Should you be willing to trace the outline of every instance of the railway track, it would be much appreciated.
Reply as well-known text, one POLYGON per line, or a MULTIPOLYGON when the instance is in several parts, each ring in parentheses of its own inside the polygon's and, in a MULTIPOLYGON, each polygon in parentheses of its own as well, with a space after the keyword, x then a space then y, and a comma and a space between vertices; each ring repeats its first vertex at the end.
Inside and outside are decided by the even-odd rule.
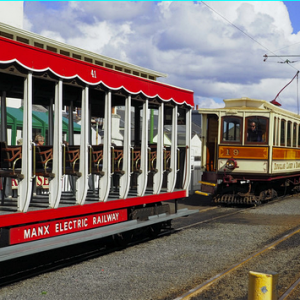
POLYGON ((81 244, 75 246, 71 246, 32 255, 26 257, 26 261, 24 258, 14 259, 14 264, 10 261, 4 262, 1 263, 0 274, 0 287, 6 286, 13 283, 45 273, 50 272, 76 264, 117 251, 119 251, 125 247, 131 247, 141 243, 147 242, 154 237, 159 238, 182 231, 191 227, 233 215, 242 211, 239 209, 233 208, 223 209, 223 211, 218 211, 218 207, 214 206, 215 207, 205 207, 200 210, 197 217, 182 219, 189 224, 182 225, 182 221, 174 220, 178 224, 173 228, 164 230, 156 236, 145 236, 142 234, 138 234, 134 241, 121 245, 116 245, 112 238, 97 240, 81 244))
MULTIPOLYGON (((285 242, 289 239, 296 235, 297 235, 297 239, 300 239, 300 225, 297 229, 285 235, 281 238, 265 246, 261 249, 230 267, 222 272, 207 280, 198 286, 192 289, 183 295, 174 300, 186 300, 190 299, 195 300, 202 299, 206 299, 207 295, 200 295, 205 292, 209 294, 216 293, 215 285, 223 279, 228 275, 236 271, 243 266, 248 263, 253 259, 263 255, 268 251, 275 251, 275 247, 285 242)), ((280 300, 288 299, 288 296, 297 288, 300 283, 300 279, 297 279, 294 283, 293 280, 291 286, 282 296, 281 294, 280 300)), ((219 285, 218 289, 223 289, 225 284, 223 283, 221 288, 219 285)))
MULTIPOLYGON (((255 252, 234 264, 228 268, 208 279, 203 282, 182 295, 173 300, 191 300, 214 299, 243 299, 248 300, 247 295, 239 295, 238 293, 233 297, 229 297, 226 288, 232 290, 238 290, 241 285, 248 284, 248 278, 247 278, 249 271, 261 271, 267 273, 271 271, 267 266, 266 260, 274 259, 275 261, 279 252, 285 251, 287 258, 291 257, 295 254, 289 254, 289 250, 300 246, 300 224, 296 229, 285 233, 279 238, 266 245, 255 252), (239 280, 234 283, 233 278, 238 278, 239 280)), ((294 269, 291 268, 291 259, 281 262, 282 269, 280 269, 279 276, 278 292, 279 300, 285 300, 300 299, 300 264, 295 264, 294 269)), ((272 202, 273 203, 278 202, 285 198, 280 198, 272 202)), ((292 196, 287 196, 287 198, 292 196)))
POLYGON ((300 289, 299 291, 300 285, 300 278, 294 282, 285 293, 280 296, 279 300, 288 300, 300 298, 296 295, 299 295, 300 289))
MULTIPOLYGON (((111 254, 114 258, 116 256, 113 252, 119 257, 118 253, 123 253, 124 247, 113 247, 111 241, 107 240, 107 246, 103 247, 99 246, 101 241, 96 241, 79 245, 81 247, 70 247, 55 251, 51 251, 25 258, 29 264, 38 261, 42 263, 33 265, 32 264, 31 268, 21 272, 15 272, 8 277, 1 274, 0 279, 2 286, 44 273, 54 271, 87 261, 93 258, 98 258, 103 262, 102 255, 104 259, 111 254), (3 280, 6 279, 6 284, 3 280)), ((250 208, 235 208, 217 207, 200 207, 200 212, 185 218, 173 220, 173 226, 171 230, 165 230, 159 234, 157 239, 149 243, 150 238, 142 238, 138 239, 126 247, 126 257, 132 252, 137 252, 135 247, 130 247, 135 245, 141 250, 146 248, 154 242, 167 247, 166 243, 171 239, 178 240, 180 236, 184 236, 186 231, 192 231, 196 228, 201 229, 199 240, 202 238, 201 232, 212 226, 212 224, 225 224, 231 220, 235 220, 240 221, 240 216, 253 212, 250 219, 255 218, 256 209, 250 208)), ((274 252, 274 248, 283 247, 281 243, 273 245, 279 238, 270 242, 266 248, 264 253, 258 254, 254 257, 246 261, 239 267, 234 270, 225 273, 221 272, 215 273, 220 275, 217 282, 220 287, 228 286, 228 279, 231 283, 234 278, 238 278, 240 285, 243 281, 247 286, 248 281, 247 277, 249 269, 255 271, 260 264, 261 260, 271 259, 270 253, 274 252)), ((224 295, 214 288, 214 282, 205 288, 203 288, 201 293, 188 296, 185 292, 176 291, 172 292, 173 297, 162 294, 162 298, 156 297, 152 299, 173 299, 177 297, 189 297, 192 299, 227 299, 224 295)), ((280 292, 282 296, 297 278, 296 271, 293 277, 288 271, 285 277, 289 279, 281 283, 280 292)), ((294 243, 291 248, 297 249, 297 243, 299 232, 290 231, 294 238, 294 243)), ((10 268, 13 265, 24 264, 21 259, 12 264, 9 264, 10 268)), ((211 276, 197 285, 199 286, 208 280, 211 276)), ((1 265, 0 271, 6 269, 5 266, 1 265)), ((280 202, 282 198, 272 202, 273 203, 280 202)), ((158 259, 158 263, 163 264, 163 262, 158 259)), ((149 299, 141 297, 135 299, 149 299)), ((244 299, 242 298, 228 298, 231 299, 244 299)), ((284 299, 297 299, 295 298, 281 298, 284 299)), ((286 242, 291 241, 287 237, 286 242)), ((293 292, 298 290, 294 287, 293 292)), ((226 267, 223 271, 230 269, 226 267)))

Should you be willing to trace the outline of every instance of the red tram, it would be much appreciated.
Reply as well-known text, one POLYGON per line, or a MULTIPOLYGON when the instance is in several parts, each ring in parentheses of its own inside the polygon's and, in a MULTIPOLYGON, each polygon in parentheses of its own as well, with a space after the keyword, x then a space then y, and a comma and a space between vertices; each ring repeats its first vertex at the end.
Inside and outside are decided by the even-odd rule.
POLYGON ((166 201, 187 197, 190 178, 190 158, 191 112, 194 104, 192 91, 160 83, 155 79, 163 74, 76 48, 47 38, 0 23, 0 94, 1 98, 0 165, 1 196, 0 203, 0 261, 107 236, 122 236, 122 233, 144 227, 159 231, 162 225, 177 217, 189 215, 194 212, 186 209, 172 211, 166 201), (6 108, 8 101, 13 102, 21 99, 21 109, 23 113, 22 145, 16 145, 16 140, 9 140, 9 130, 15 130, 7 126, 6 108), (47 108, 48 124, 44 145, 38 145, 33 139, 33 108, 37 105, 47 108), (118 143, 112 137, 115 129, 113 121, 115 108, 123 113, 118 143), (102 119, 103 135, 100 143, 94 142, 92 128, 93 120, 102 119), (66 142, 62 118, 64 110, 68 112, 69 132, 66 142), (80 120, 80 134, 74 137, 74 110, 80 120), (42 178, 50 184, 42 189, 35 184, 42 178), (150 112, 156 116, 153 127, 150 121, 150 112), (17 182, 17 190, 11 190, 11 182, 17 182), (179 134, 179 128, 184 131, 184 140, 179 134))

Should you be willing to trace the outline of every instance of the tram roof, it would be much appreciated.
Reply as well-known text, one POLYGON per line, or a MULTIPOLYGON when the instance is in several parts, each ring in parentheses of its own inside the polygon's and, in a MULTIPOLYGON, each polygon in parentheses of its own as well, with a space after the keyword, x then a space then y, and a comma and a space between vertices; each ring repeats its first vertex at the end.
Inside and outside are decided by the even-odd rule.
POLYGON ((286 115, 299 119, 299 115, 290 111, 284 109, 280 107, 275 105, 268 101, 259 99, 255 99, 246 97, 240 97, 242 98, 230 99, 224 99, 225 107, 219 108, 202 108, 198 109, 198 112, 202 114, 208 114, 216 112, 228 111, 231 112, 243 110, 252 111, 264 111, 266 110, 274 112, 279 114, 286 115))
POLYGON ((191 107, 194 107, 193 91, 161 83, 154 80, 158 77, 166 77, 165 74, 140 67, 71 46, 49 39, 27 31, 21 30, 5 24, 0 23, 0 64, 16 63, 29 71, 44 73, 44 72, 49 71, 60 78, 68 80, 77 78, 84 83, 92 86, 101 85, 105 86, 113 91, 124 90, 133 95, 142 94, 149 98, 157 98, 167 102, 172 101, 178 104, 186 104, 191 107), (81 61, 79 57, 84 59, 81 61))

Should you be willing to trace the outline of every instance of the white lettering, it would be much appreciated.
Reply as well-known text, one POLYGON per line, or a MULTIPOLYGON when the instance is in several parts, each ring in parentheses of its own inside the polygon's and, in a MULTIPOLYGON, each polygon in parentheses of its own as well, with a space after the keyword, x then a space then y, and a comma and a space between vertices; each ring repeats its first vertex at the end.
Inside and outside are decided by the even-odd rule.
POLYGON ((38 236, 43 235, 43 227, 38 227, 38 236))
POLYGON ((26 239, 30 238, 30 229, 26 229, 28 230, 24 229, 24 239, 26 239))
MULTIPOLYGON (((68 219, 61 222, 56 222, 52 225, 52 222, 48 224, 44 224, 40 226, 29 228, 23 228, 23 235, 24 240, 28 239, 32 239, 48 235, 50 235, 50 225, 54 227, 54 231, 51 235, 65 233, 69 231, 79 230, 83 230, 83 228, 89 228, 89 220, 92 220, 92 225, 96 226, 100 226, 106 224, 104 223, 109 223, 118 222, 120 214, 118 211, 113 213, 106 213, 95 215, 89 219, 89 217, 75 219, 69 220, 68 219)), ((295 161, 292 165, 294 168, 296 165, 300 167, 300 162, 295 164, 295 161)), ((288 166, 291 167, 291 164, 288 166)))
POLYGON ((119 217, 119 213, 111 213, 113 214, 108 214, 100 215, 97 217, 93 217, 93 225, 97 225, 99 224, 111 222, 115 222, 118 221, 119 217))
POLYGON ((49 225, 45 226, 44 227, 44 235, 49 234, 50 234, 49 231, 49 225))
POLYGON ((32 230, 31 237, 35 237, 34 236, 36 237, 37 235, 36 230, 34 227, 32 230))

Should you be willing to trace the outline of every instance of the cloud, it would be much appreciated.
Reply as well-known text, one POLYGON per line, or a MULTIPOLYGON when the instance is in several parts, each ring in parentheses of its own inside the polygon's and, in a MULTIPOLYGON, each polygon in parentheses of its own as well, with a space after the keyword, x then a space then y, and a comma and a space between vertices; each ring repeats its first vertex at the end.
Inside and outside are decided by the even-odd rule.
POLYGON ((196 96, 194 100, 195 100, 195 106, 199 108, 220 108, 225 106, 223 101, 220 99, 215 99, 202 97, 198 97, 196 96))
MULTIPOLYGON (((283 2, 248 1, 216 2, 212 1, 204 2, 164 2, 143 1, 139 2, 97 2, 74 1, 70 2, 25 2, 25 27, 33 31, 72 45, 168 74, 168 78, 160 80, 170 84, 193 90, 195 95, 195 102, 211 106, 220 104, 217 99, 245 97, 272 100, 279 91, 296 73, 297 64, 277 64, 282 58, 270 58, 263 63, 263 55, 286 55, 300 52, 300 32, 294 35, 287 9, 283 2)), ((281 96, 284 104, 288 99, 290 108, 297 105, 295 90, 290 85, 281 96)))

